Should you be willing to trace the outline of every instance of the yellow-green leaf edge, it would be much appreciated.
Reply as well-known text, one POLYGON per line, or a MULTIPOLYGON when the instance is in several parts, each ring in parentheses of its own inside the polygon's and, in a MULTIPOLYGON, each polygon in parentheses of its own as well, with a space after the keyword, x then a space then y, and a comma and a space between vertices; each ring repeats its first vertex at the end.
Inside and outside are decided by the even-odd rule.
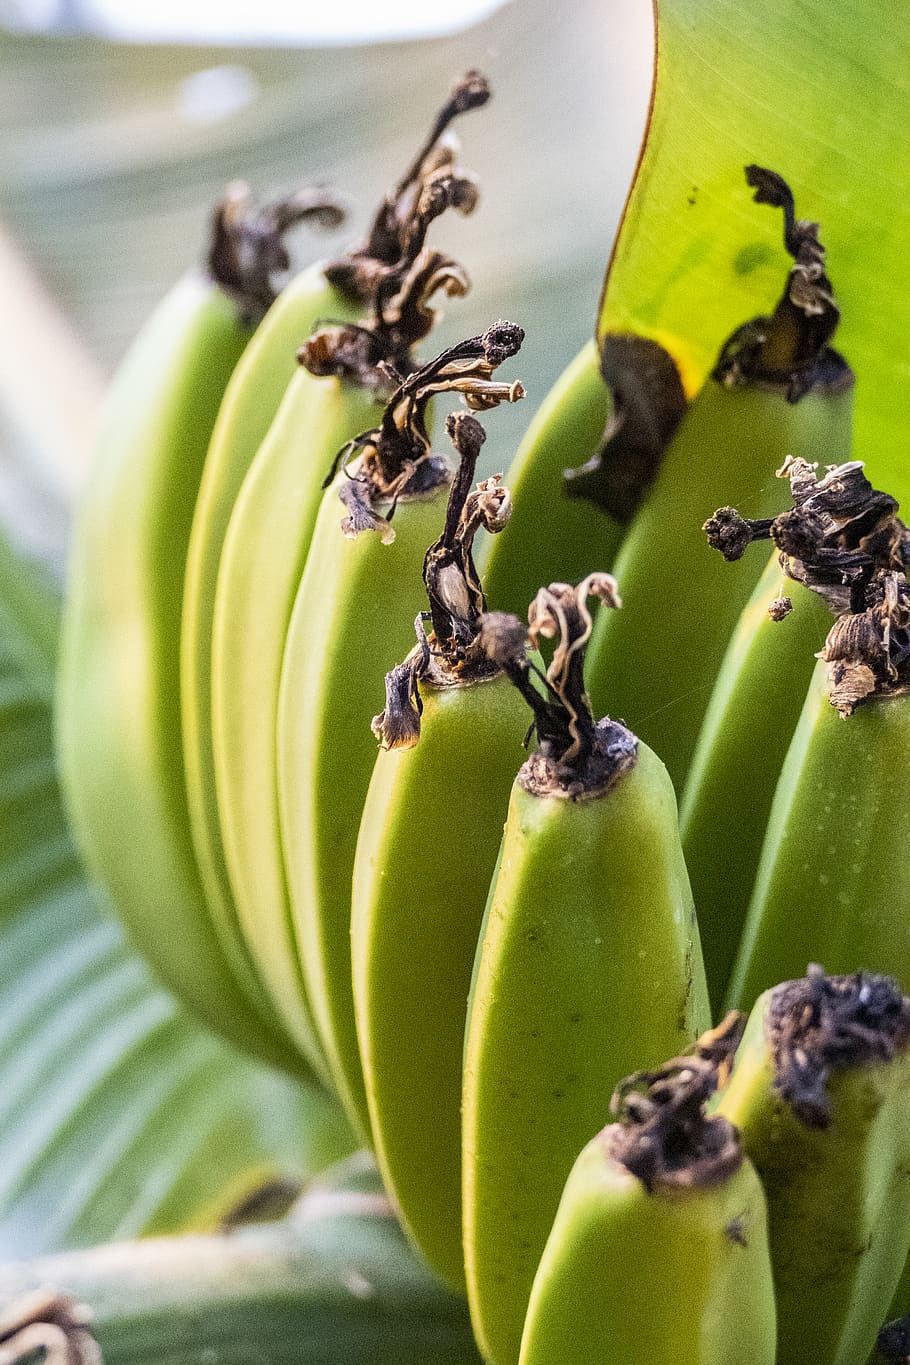
POLYGON ((676 356, 690 392, 700 387, 726 337, 741 323, 774 307, 786 268, 780 212, 753 203, 742 168, 753 161, 782 173, 794 191, 797 215, 821 223, 830 272, 843 313, 835 343, 857 371, 856 453, 875 483, 910 503, 910 462, 904 452, 905 409, 910 395, 910 117, 910 7, 902 0, 764 0, 752 6, 728 0, 660 0, 655 5, 657 53, 650 117, 639 163, 604 285, 597 333, 630 330, 659 339, 676 356))

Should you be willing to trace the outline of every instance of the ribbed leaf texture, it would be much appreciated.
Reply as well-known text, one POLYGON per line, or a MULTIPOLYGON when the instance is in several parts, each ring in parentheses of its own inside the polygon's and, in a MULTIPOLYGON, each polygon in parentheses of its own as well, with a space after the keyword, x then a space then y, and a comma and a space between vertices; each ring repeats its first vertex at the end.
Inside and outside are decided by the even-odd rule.
POLYGON ((249 1061, 200 1029, 154 982, 87 880, 69 836, 57 785, 52 740, 52 694, 58 603, 53 587, 0 539, 0 1258, 25 1256, 127 1236, 214 1226, 231 1205, 266 1180, 282 1175, 303 1180, 350 1150, 353 1142, 336 1107, 327 1097, 249 1061))

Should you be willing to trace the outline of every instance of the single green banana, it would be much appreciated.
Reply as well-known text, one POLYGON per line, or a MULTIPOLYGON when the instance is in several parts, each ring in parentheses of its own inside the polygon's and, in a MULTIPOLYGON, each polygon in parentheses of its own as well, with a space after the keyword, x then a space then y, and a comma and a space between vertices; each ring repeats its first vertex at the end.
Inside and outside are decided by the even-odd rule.
POLYGON ((574 1157, 605 1117, 606 1098, 623 1075, 688 1047, 708 1022, 708 1005, 694 912, 679 840, 673 787, 660 760, 623 726, 606 719, 594 724, 585 696, 582 675, 584 648, 592 627, 588 595, 618 606, 613 578, 594 573, 575 588, 558 583, 540 591, 529 613, 532 642, 556 638, 544 699, 532 684, 525 652, 527 633, 516 617, 494 613, 485 617, 482 639, 491 657, 509 673, 532 706, 540 749, 520 770, 511 795, 497 875, 491 887, 472 984, 465 1052, 463 1103, 463 1183, 465 1264, 472 1319, 482 1354, 497 1365, 515 1365, 533 1278, 574 1157))
POLYGON ((729 998, 739 1007, 750 1007, 761 991, 800 974, 808 960, 821 958, 839 973, 863 968, 890 973, 907 982, 910 936, 900 909, 905 845, 910 828, 901 789, 910 717, 902 692, 910 672, 910 590, 904 572, 910 560, 910 532, 899 518, 896 500, 872 487, 858 462, 831 467, 820 480, 814 467, 792 460, 787 467, 794 507, 769 521, 749 522, 729 507, 713 517, 712 540, 735 558, 752 539, 774 538, 786 574, 817 592, 838 615, 819 656, 824 660, 812 681, 777 782, 742 939, 730 981, 729 998))
MULTIPOLYGON (((336 1087, 349 1115, 366 1137, 369 1121, 354 1020, 350 953, 351 881, 359 823, 377 751, 369 727, 384 675, 406 651, 420 567, 443 522, 450 478, 448 463, 431 452, 425 413, 434 393, 458 392, 477 410, 522 397, 521 385, 498 383, 490 378, 495 368, 519 350, 524 332, 511 323, 498 322, 485 333, 450 349, 403 381, 389 401, 380 428, 359 438, 360 460, 342 471, 320 507, 286 642, 279 701, 278 754, 281 826, 291 903, 305 984, 336 1087), (349 513, 339 528, 339 498, 349 513)), ((263 938, 261 953, 284 953, 285 943, 263 938)))
POLYGON ((853 601, 862 610, 868 578, 902 560, 902 552, 894 559, 894 540, 904 536, 894 500, 870 486, 859 461, 828 468, 822 478, 806 461, 788 459, 777 475, 789 479, 794 507, 771 519, 749 522, 731 508, 722 508, 704 525, 711 545, 730 559, 739 559, 752 540, 772 539, 777 547, 731 640, 699 739, 682 804, 680 826, 696 902, 709 985, 716 1006, 723 1000, 744 922, 777 783, 811 677, 814 657, 830 625, 830 612, 837 616, 853 601), (792 604, 782 591, 784 574, 800 583, 797 621, 788 620, 792 604), (726 850, 723 860, 716 857, 718 846, 726 850))
POLYGON ((608 335, 599 349, 595 341, 589 342, 562 375, 535 414, 506 477, 517 499, 509 536, 491 543, 482 567, 491 597, 502 609, 520 613, 540 583, 557 579, 579 580, 591 562, 608 563, 614 559, 628 525, 686 409, 686 397, 675 363, 659 343, 632 335, 608 335))
POLYGON ((695 902, 709 992, 715 1011, 722 1005, 742 931, 777 781, 812 673, 815 650, 822 644, 831 618, 819 596, 803 592, 784 621, 783 573, 776 552, 770 559, 738 621, 725 654, 698 739, 680 805, 680 831, 695 902))
POLYGON ((225 389, 251 332, 243 319, 265 303, 276 246, 270 234, 316 204, 309 195, 250 218, 245 193, 238 188, 217 212, 210 267, 223 286, 199 272, 186 276, 164 300, 132 346, 112 386, 76 532, 64 626, 58 700, 58 729, 64 787, 80 844, 94 873, 106 888, 139 947, 165 981, 208 1024, 236 1042, 287 1068, 307 1070, 269 1016, 244 952, 220 941, 212 926, 191 843, 181 749, 179 677, 180 609, 191 517, 209 437, 225 389))
MULTIPOLYGON (((253 476, 259 487, 244 502, 245 532, 235 525, 228 573, 237 581, 236 555, 256 554, 258 576, 266 565, 277 565, 274 604, 286 619, 287 571, 280 563, 283 548, 272 541, 269 519, 286 487, 283 454, 295 453, 280 429, 255 461, 290 383, 295 391, 281 417, 289 424, 308 387, 297 373, 297 352, 320 321, 333 320, 319 352, 325 374, 356 374, 370 386, 379 380, 379 361, 410 368, 407 348, 433 325, 433 313, 425 306, 431 280, 453 291, 464 291, 464 278, 448 259, 422 247, 428 225, 450 205, 469 213, 478 198, 474 180, 454 170, 457 143, 441 136, 457 114, 486 103, 490 90, 483 76, 471 71, 458 85, 435 121, 429 137, 392 193, 381 203, 365 243, 329 264, 311 266, 288 285, 265 316, 227 388, 210 443, 192 528, 185 586, 181 658, 184 750, 193 842, 214 920, 225 942, 243 938, 223 844, 216 783, 212 706, 213 627, 219 568, 234 507, 252 464, 283 466, 282 480, 261 471, 253 476)), ((273 981, 265 970, 265 986, 293 1039, 318 1069, 325 1069, 297 973, 284 970, 273 981)), ((323 445, 308 458, 309 478, 318 483, 337 447, 323 445)), ((251 592, 271 585, 251 583, 243 588, 237 610, 247 609, 241 630, 258 604, 251 592)), ((230 718, 248 703, 222 675, 220 697, 233 703, 230 718)), ((249 906, 249 859, 245 855, 237 879, 246 917, 249 906)), ((293 526, 289 567, 292 579, 300 566, 301 540, 293 526)), ((267 862, 269 909, 275 904, 276 867, 267 862)), ((256 762, 270 764, 258 742, 264 732, 253 723, 256 762)), ((247 940, 261 976, 264 967, 254 941, 247 940)), ((263 844, 263 859, 275 846, 274 836, 263 844)), ((345 439, 362 429, 356 424, 343 430, 345 439)), ((222 654, 232 654, 233 645, 221 643, 222 654)), ((256 832, 274 816, 264 813, 256 832)), ((250 731, 244 727, 238 741, 245 742, 250 731)), ((335 434, 327 427, 321 435, 331 440, 335 434)))
POLYGON ((353 872, 351 936, 355 1014, 374 1147, 383 1177, 412 1239, 444 1280, 464 1292, 461 1228, 461 1084, 466 1005, 480 924, 498 852, 512 780, 521 755, 523 700, 481 651, 476 638, 485 600, 471 555, 476 530, 501 531, 511 511, 511 496, 495 477, 470 490, 485 431, 475 417, 462 413, 449 417, 449 431, 461 461, 450 494, 444 532, 426 554, 424 580, 431 607, 432 632, 428 639, 419 620, 417 648, 386 677, 386 710, 372 724, 381 743, 363 810, 353 872))
MULTIPOLYGON (((731 976, 728 998, 735 1007, 748 1007, 776 981, 792 978, 809 961, 821 957, 837 972, 859 970, 862 964, 893 975, 910 988, 910 925, 906 913, 908 884, 906 851, 910 837, 910 810, 906 798, 906 773, 910 755, 910 703, 900 690, 906 686, 910 653, 906 625, 889 630, 892 622, 910 612, 910 591, 901 575, 895 610, 885 600, 869 610, 859 624, 853 616, 840 617, 826 643, 825 658, 834 662, 839 639, 866 630, 873 650, 887 657, 887 636, 907 654, 893 685, 882 682, 880 692, 845 720, 836 707, 840 696, 821 663, 813 679, 777 785, 744 930, 731 976)), ((871 673, 872 651, 850 662, 854 667, 871 673)))
POLYGON ((291 929, 278 820, 276 728, 281 661, 289 620, 318 508, 326 459, 369 421, 374 402, 371 391, 334 377, 316 378, 302 370, 293 380, 244 483, 229 523, 218 576, 212 627, 212 742, 219 820, 233 901, 241 931, 280 1015, 321 1072, 326 1070, 312 1029, 291 929), (289 942, 285 952, 263 962, 257 946, 267 922, 289 942))
POLYGON ((589 684, 595 709, 611 704, 661 756, 680 791, 727 641, 759 575, 760 565, 735 580, 706 551, 700 528, 711 511, 725 498, 759 508, 759 515, 774 515, 780 499, 769 473, 789 456, 836 461, 850 458, 853 374, 828 344, 839 319, 815 224, 795 220, 792 195, 779 176, 757 167, 746 168, 757 201, 784 209, 785 245, 795 262, 775 314, 746 323, 725 344, 713 374, 691 405, 661 463, 656 480, 622 546, 614 568, 622 587, 627 610, 602 616, 589 648, 589 684))
POLYGON ((860 972, 852 976, 828 977, 813 967, 808 976, 764 992, 754 1007, 730 1083, 719 1098, 718 1113, 739 1127, 745 1149, 758 1169, 768 1199, 769 1236, 778 1316, 777 1365, 859 1365, 871 1351, 905 1263, 910 1242, 910 1187, 907 1176, 910 1153, 910 1003, 892 979, 860 972))
POLYGON ((749 1365, 772 1365, 775 1360, 775 1309, 764 1193, 734 1127, 723 1118, 706 1116, 705 1103, 718 1082, 718 1059, 731 1035, 730 1027, 706 1035, 694 1052, 643 1076, 631 1077, 617 1091, 613 1102, 621 1117, 589 1142, 573 1165, 534 1281, 520 1355, 520 1365, 749 1365))

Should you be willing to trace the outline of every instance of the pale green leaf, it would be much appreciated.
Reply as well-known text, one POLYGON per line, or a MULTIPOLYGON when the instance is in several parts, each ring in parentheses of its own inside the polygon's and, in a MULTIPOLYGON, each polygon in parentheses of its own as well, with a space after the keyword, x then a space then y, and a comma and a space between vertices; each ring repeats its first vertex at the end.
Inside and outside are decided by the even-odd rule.
POLYGON ((734 0, 660 0, 656 90, 645 150, 608 279, 599 330, 633 330, 659 338, 681 361, 690 385, 701 383, 729 332, 751 317, 771 310, 781 291, 789 260, 783 252, 781 213, 752 203, 742 168, 752 161, 782 173, 794 191, 798 216, 819 222, 844 320, 834 341, 857 371, 856 455, 867 462, 871 479, 907 502, 910 482, 903 430, 910 369, 910 202, 906 190, 910 173, 907 115, 910 104, 910 9, 903 0, 878 0, 872 5, 849 0, 765 0, 750 6, 734 0))
POLYGON ((283 1175, 304 1179, 350 1149, 352 1141, 333 1101, 245 1059, 202 1030, 156 985, 86 881, 65 825, 53 760, 51 707, 57 607, 53 589, 0 541, 0 1257, 21 1256, 118 1237, 212 1225, 230 1203, 267 1178, 283 1175))

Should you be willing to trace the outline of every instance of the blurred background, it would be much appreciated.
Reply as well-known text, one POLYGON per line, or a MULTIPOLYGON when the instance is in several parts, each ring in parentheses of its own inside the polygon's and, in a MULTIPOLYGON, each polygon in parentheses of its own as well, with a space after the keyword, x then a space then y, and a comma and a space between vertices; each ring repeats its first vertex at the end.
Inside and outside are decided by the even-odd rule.
POLYGON ((464 261, 474 283, 469 298, 453 303, 425 356, 506 316, 526 327, 527 340, 509 375, 525 382, 525 402, 490 415, 485 468, 504 468, 538 401, 593 329, 599 290, 644 127, 650 86, 653 33, 650 0, 387 0, 383 6, 338 0, 327 6, 280 0, 0 0, 0 354, 0 516, 20 542, 60 565, 65 554, 69 509, 84 472, 103 387, 136 330, 161 295, 202 250, 209 210, 229 179, 243 178, 264 198, 309 180, 334 185, 352 207, 346 227, 328 236, 302 229, 292 241, 298 266, 360 237, 379 198, 408 162, 455 78, 472 65, 489 75, 495 96, 487 108, 458 120, 463 165, 481 177, 483 198, 473 218, 440 221, 429 240, 464 261))

